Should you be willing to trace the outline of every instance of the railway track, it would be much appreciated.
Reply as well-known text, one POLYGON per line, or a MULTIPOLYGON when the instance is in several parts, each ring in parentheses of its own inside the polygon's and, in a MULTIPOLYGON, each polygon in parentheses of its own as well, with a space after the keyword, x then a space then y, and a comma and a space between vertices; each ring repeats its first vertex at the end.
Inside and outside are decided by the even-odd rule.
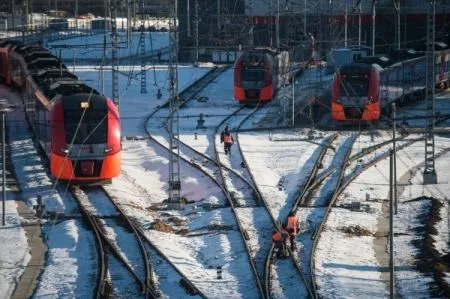
MULTIPOLYGON (((310 284, 314 294, 314 298, 318 298, 317 287, 315 281, 315 270, 314 266, 315 262, 315 252, 327 219, 329 214, 337 199, 347 186, 353 180, 363 171, 389 155, 385 152, 377 155, 372 159, 364 163, 363 158, 388 145, 392 144, 392 140, 388 140, 364 149, 350 157, 350 151, 347 153, 343 163, 341 163, 337 166, 330 167, 317 176, 317 178, 309 184, 308 188, 299 196, 293 210, 295 213, 301 207, 307 207, 309 198, 313 197, 320 185, 338 169, 340 169, 338 182, 327 202, 325 206, 323 204, 313 208, 304 217, 315 214, 320 220, 312 225, 304 235, 300 237, 300 241, 304 245, 301 252, 304 266, 308 265, 309 269, 310 284), (322 210, 325 208, 324 212, 317 211, 317 208, 322 210), (353 164, 351 171, 346 171, 353 164)), ((421 137, 416 139, 405 140, 398 147, 398 151, 422 139, 421 137)), ((407 136, 403 136, 399 138, 400 143, 407 136)))
MULTIPOLYGON (((180 150, 180 158, 187 163, 196 168, 207 176, 222 192, 229 205, 234 213, 237 225, 242 238, 243 246, 246 250, 248 256, 248 260, 254 276, 259 298, 264 296, 262 287, 255 264, 252 258, 247 241, 248 235, 243 228, 238 216, 235 211, 234 205, 238 199, 241 203, 238 205, 248 205, 253 206, 258 205, 258 198, 248 199, 248 195, 254 195, 253 185, 248 182, 238 173, 229 168, 228 169, 230 175, 226 176, 235 182, 239 181, 239 187, 235 189, 243 193, 237 199, 236 192, 229 192, 227 188, 227 179, 224 177, 220 161, 216 161, 206 154, 201 153, 192 147, 179 140, 180 150)), ((217 69, 216 69, 204 76, 195 83, 183 91, 180 95, 180 107, 185 105, 210 83, 227 69, 225 68, 217 69)), ((169 150, 166 139, 168 138, 167 123, 164 125, 166 133, 165 137, 156 137, 151 133, 148 125, 153 116, 157 114, 161 109, 157 109, 147 119, 145 128, 148 136, 165 149, 169 150)), ((242 108, 236 110, 233 114, 238 113, 242 108)), ((151 126, 153 127, 161 128, 161 125, 151 126)), ((166 108, 165 105, 159 108, 166 108)))
MULTIPOLYGON (((245 175, 252 184, 256 194, 258 194, 262 208, 258 209, 258 218, 262 218, 266 221, 262 224, 258 223, 258 231, 254 235, 260 234, 260 239, 264 239, 266 241, 264 242, 259 241, 259 252, 254 255, 258 266, 260 275, 264 282, 264 293, 266 298, 273 298, 277 296, 272 291, 272 283, 273 279, 271 269, 277 261, 274 257, 274 246, 270 238, 272 230, 275 229, 280 230, 281 228, 279 222, 273 214, 267 202, 263 196, 257 184, 254 176, 250 169, 246 167, 248 164, 239 141, 239 135, 236 135, 236 142, 238 146, 239 156, 242 162, 241 163, 246 173, 245 175), (262 238, 261 233, 266 235, 266 238, 262 238)), ((293 281, 298 282, 304 285, 304 293, 296 295, 303 297, 312 297, 312 293, 308 285, 303 272, 297 259, 290 253, 290 260, 296 272, 299 276, 299 279, 293 281)), ((252 114, 249 114, 242 118, 234 129, 238 132, 252 114)), ((236 119, 232 122, 228 120, 234 116, 230 115, 227 119, 223 120, 217 128, 216 132, 216 136, 220 127, 227 121, 231 123, 236 123, 236 119)), ((220 153, 217 158, 220 164, 220 156, 225 157, 224 153, 218 150, 216 145, 216 152, 220 153)), ((236 161, 235 157, 232 159, 228 158, 228 163, 233 163, 231 160, 236 161)), ((313 170, 310 175, 312 177, 316 174, 313 170)), ((319 155, 319 160, 321 160, 321 155, 319 155)), ((236 168, 238 164, 234 162, 236 168)))
MULTIPOLYGON (((192 296, 203 298, 207 298, 207 296, 198 288, 195 285, 170 259, 163 251, 159 249, 146 233, 144 227, 149 224, 145 222, 141 223, 140 218, 132 219, 134 217, 132 216, 128 219, 133 223, 134 228, 140 236, 149 253, 150 263, 154 272, 159 276, 161 276, 158 280, 158 284, 166 284, 166 287, 171 289, 165 289, 161 286, 161 293, 164 293, 167 297, 175 296, 179 296, 179 294, 185 292, 192 296), (180 288, 180 290, 174 290, 174 283, 171 281, 178 281, 176 287, 180 288), (172 282, 166 283, 162 280, 169 280, 172 282), (182 288, 183 292, 180 292, 182 288)), ((147 197, 150 198, 151 194, 139 185, 131 182, 133 189, 147 197)), ((114 201, 112 201, 116 208, 121 211, 121 213, 125 214, 121 206, 114 201)), ((128 174, 124 173, 124 179, 132 181, 132 178, 128 178, 128 174)), ((109 193, 109 189, 106 185, 104 188, 105 193, 109 193)), ((131 215, 135 214, 132 212, 128 212, 131 215)))
MULTIPOLYGON (((315 294, 313 290, 310 285, 308 278, 308 273, 305 273, 305 270, 301 267, 299 258, 297 260, 297 254, 288 248, 289 256, 293 266, 300 277, 304 288, 300 289, 302 297, 316 298, 315 294)), ((319 167, 322 163, 324 158, 327 151, 331 146, 332 142, 336 139, 337 135, 333 135, 326 140, 321 149, 315 164, 313 168, 309 174, 308 173, 308 178, 302 190, 301 194, 303 194, 314 180, 317 174, 319 167)), ((273 260, 275 246, 272 244, 266 263, 266 292, 270 293, 272 285, 271 281, 272 271, 271 269, 274 265, 274 258, 273 260)), ((281 261, 277 264, 277 268, 286 269, 287 265, 281 261)), ((290 286, 285 282, 286 286, 293 288, 290 286)), ((295 288, 298 290, 298 287, 295 288)))
POLYGON ((75 186, 71 186, 70 189, 74 198, 77 202, 84 216, 94 233, 96 240, 98 250, 99 262, 99 273, 98 277, 95 297, 97 298, 129 296, 139 298, 155 298, 159 296, 159 292, 155 289, 152 274, 151 268, 143 242, 134 225, 129 218, 118 209, 109 196, 100 188, 88 189, 75 186))

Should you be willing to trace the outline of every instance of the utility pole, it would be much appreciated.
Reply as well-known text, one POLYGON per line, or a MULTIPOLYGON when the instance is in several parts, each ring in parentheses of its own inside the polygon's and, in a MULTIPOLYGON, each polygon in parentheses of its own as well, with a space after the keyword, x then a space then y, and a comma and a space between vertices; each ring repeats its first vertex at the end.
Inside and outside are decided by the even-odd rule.
POLYGON ((372 0, 372 56, 375 56, 375 35, 376 17, 376 4, 377 0, 372 0))
POLYGON ((106 58, 106 33, 104 34, 103 49, 103 57, 102 62, 100 67, 101 83, 102 95, 105 95, 104 80, 104 66, 106 58))
POLYGON ((220 12, 221 14, 220 5, 221 5, 220 0, 217 0, 217 27, 219 30, 220 32, 220 12))
POLYGON ((426 106, 428 114, 428 118, 426 119, 425 138, 425 166, 423 176, 423 184, 437 184, 437 175, 435 169, 435 156, 434 127, 435 105, 435 49, 435 12, 436 2, 435 0, 431 0, 428 14, 427 23, 426 65, 426 91, 425 96, 426 106))
POLYGON ((348 27, 347 22, 348 24, 347 19, 348 18, 347 11, 347 6, 345 6, 345 13, 344 17, 345 25, 345 36, 344 45, 346 49, 347 45, 347 38, 348 38, 347 34, 348 30, 347 25, 348 27))
MULTIPOLYGON (((140 15, 141 19, 140 34, 140 39, 139 41, 140 45, 141 75, 140 73, 141 83, 141 91, 140 89, 141 94, 146 94, 147 92, 146 85, 146 78, 145 61, 145 57, 144 59, 145 53, 145 9, 144 0, 140 0, 140 15)), ((150 34, 150 38, 151 40, 151 36, 150 34)))
POLYGON ((303 28, 304 36, 308 35, 307 34, 307 0, 304 0, 304 4, 303 19, 303 28))
POLYGON ((75 0, 75 10, 74 14, 75 20, 75 29, 78 30, 78 0, 75 0))
POLYGON ((400 16, 401 18, 400 9, 400 0, 398 0, 397 3, 397 26, 398 30, 397 33, 398 45, 398 49, 402 48, 401 47, 401 21, 400 16))
POLYGON ((132 24, 131 19, 131 8, 132 0, 127 0, 127 32, 126 36, 127 40, 127 47, 129 47, 131 52, 131 46, 130 48, 132 32, 131 28, 132 24))
POLYGON ((250 26, 249 37, 250 43, 249 41, 250 47, 253 47, 254 42, 253 31, 254 26, 253 21, 253 1, 251 0, 249 0, 250 11, 249 16, 250 14, 250 26))
POLYGON ((279 7, 279 0, 277 0, 277 6, 276 23, 276 46, 278 50, 280 47, 280 40, 279 31, 280 27, 279 20, 280 22, 279 7))
POLYGON ((390 237, 389 244, 390 246, 389 255, 390 281, 390 298, 394 298, 395 287, 394 283, 394 243, 393 220, 393 167, 394 169, 393 157, 395 154, 393 150, 391 150, 390 153, 390 192, 389 200, 390 198, 389 221, 389 232, 390 230, 389 237, 390 237))
POLYGON ((179 110, 178 80, 177 65, 178 61, 177 36, 177 0, 171 0, 171 14, 169 26, 169 92, 170 96, 169 105, 169 172, 169 190, 168 207, 171 208, 180 209, 182 204, 181 201, 181 187, 180 174, 179 151, 179 110))
POLYGON ((191 37, 191 31, 190 14, 190 0, 186 0, 186 9, 187 13, 186 15, 187 21, 186 19, 187 23, 187 36, 190 37, 191 37))
POLYGON ((396 215, 398 210, 397 199, 397 185, 396 166, 396 153, 397 155, 396 146, 396 107, 395 103, 392 103, 392 109, 393 129, 393 153, 394 151, 393 160, 393 174, 394 186, 393 184, 394 190, 394 195, 395 209, 395 213, 396 215))
POLYGON ((118 70, 117 47, 117 0, 112 0, 111 7, 111 20, 112 42, 112 80, 113 96, 113 100, 117 107, 119 107, 119 91, 118 70))
POLYGON ((107 21, 108 13, 108 4, 107 0, 104 0, 104 32, 105 38, 108 31, 108 25, 107 21))
POLYGON ((401 47, 401 42, 400 38, 401 34, 400 25, 400 0, 397 0, 397 4, 394 0, 393 3, 394 7, 396 11, 396 17, 397 17, 395 29, 395 38, 394 38, 397 42, 397 49, 400 49, 401 47))
POLYGON ((198 0, 195 0, 195 32, 194 30, 195 36, 195 65, 198 65, 199 61, 199 30, 198 32, 199 27, 199 23, 198 8, 198 0))
POLYGON ((28 0, 24 0, 23 2, 22 17, 22 42, 25 42, 25 37, 28 24, 28 0))
POLYGON ((361 40, 362 26, 362 13, 361 4, 359 4, 359 8, 358 23, 358 46, 362 45, 361 44, 361 40))
MULTIPOLYGON (((15 0, 12 0, 12 30, 15 32, 15 0)), ((13 34, 15 35, 15 33, 13 34)))

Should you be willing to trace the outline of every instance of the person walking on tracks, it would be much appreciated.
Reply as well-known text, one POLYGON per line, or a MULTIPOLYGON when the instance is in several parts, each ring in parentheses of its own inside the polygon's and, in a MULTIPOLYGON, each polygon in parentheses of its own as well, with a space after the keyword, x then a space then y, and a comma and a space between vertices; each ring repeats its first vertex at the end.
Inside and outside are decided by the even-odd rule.
POLYGON ((231 155, 231 147, 234 143, 234 140, 228 129, 228 127, 227 125, 223 131, 222 130, 221 137, 221 143, 224 143, 224 151, 226 155, 231 155))
POLYGON ((276 254, 277 258, 286 258, 288 255, 286 246, 286 242, 289 237, 289 234, 283 228, 282 231, 274 230, 273 229, 272 236, 272 241, 274 242, 277 252, 276 254))
POLYGON ((290 248, 292 252, 296 247, 295 244, 295 240, 294 240, 299 231, 299 228, 297 216, 296 217, 295 212, 290 212, 288 216, 286 225, 285 226, 289 234, 290 244, 290 248))

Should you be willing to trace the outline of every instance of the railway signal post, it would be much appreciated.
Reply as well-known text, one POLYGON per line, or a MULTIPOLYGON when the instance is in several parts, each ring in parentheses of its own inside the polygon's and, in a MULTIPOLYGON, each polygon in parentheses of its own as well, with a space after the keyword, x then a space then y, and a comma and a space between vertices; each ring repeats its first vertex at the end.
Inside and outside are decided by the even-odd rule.
POLYGON ((168 208, 181 209, 182 206, 181 195, 180 167, 179 158, 179 114, 178 110, 179 106, 178 83, 177 62, 178 64, 177 33, 177 0, 173 0, 171 3, 171 10, 172 14, 170 19, 169 30, 169 91, 170 95, 169 104, 169 183, 169 189, 168 208))
POLYGON ((437 184, 437 175, 435 169, 435 156, 434 127, 435 119, 434 121, 435 111, 435 65, 434 61, 435 53, 435 14, 436 2, 435 0, 431 0, 427 19, 427 28, 426 51, 426 75, 425 98, 428 117, 426 120, 425 129, 425 164, 423 176, 423 184, 437 184))

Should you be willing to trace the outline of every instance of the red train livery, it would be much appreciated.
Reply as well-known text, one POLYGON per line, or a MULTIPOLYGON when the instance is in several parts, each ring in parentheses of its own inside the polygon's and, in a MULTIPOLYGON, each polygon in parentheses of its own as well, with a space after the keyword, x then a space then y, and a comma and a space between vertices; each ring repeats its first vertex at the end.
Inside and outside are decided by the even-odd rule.
POLYGON ((288 52, 284 51, 280 52, 275 52, 268 49, 258 49, 242 53, 235 62, 234 67, 234 98, 242 103, 261 102, 267 102, 272 100, 278 87, 288 82, 289 70, 289 57, 288 52))
POLYGON ((30 46, 7 41, 0 44, 0 78, 8 85, 14 86, 21 91, 24 109, 28 120, 37 140, 49 159, 51 174, 57 179, 68 181, 75 184, 95 184, 109 182, 121 173, 121 142, 120 121, 118 109, 111 99, 99 94, 96 90, 79 81, 77 77, 68 71, 62 62, 47 50, 38 46, 30 46))
POLYGON ((374 65, 359 63, 350 64, 342 66, 336 73, 332 83, 332 118, 335 120, 352 120, 356 119, 370 121, 378 120, 380 116, 380 78, 378 69, 374 65))
MULTIPOLYGON (((384 68, 371 64, 354 63, 340 67, 333 78, 332 87, 332 119, 336 121, 377 121, 380 117, 383 111, 389 111, 390 105, 394 102, 399 106, 405 105, 409 102, 425 98, 426 76, 426 58, 422 52, 422 56, 410 58, 402 61, 397 62, 384 68)), ((435 79, 435 84, 437 88, 448 88, 450 85, 450 50, 444 49, 445 50, 435 51, 434 61, 435 79)))

